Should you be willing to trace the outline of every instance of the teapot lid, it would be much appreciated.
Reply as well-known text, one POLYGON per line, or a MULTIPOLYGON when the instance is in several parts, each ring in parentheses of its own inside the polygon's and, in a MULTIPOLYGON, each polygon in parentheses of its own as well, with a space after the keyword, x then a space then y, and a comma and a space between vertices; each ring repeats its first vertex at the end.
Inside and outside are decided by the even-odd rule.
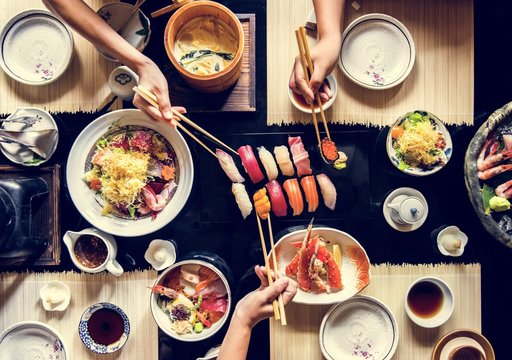
POLYGON ((415 223, 419 221, 423 218, 425 211, 425 206, 423 202, 419 199, 415 197, 409 197, 403 201, 400 207, 400 215, 406 222, 411 223, 415 223))

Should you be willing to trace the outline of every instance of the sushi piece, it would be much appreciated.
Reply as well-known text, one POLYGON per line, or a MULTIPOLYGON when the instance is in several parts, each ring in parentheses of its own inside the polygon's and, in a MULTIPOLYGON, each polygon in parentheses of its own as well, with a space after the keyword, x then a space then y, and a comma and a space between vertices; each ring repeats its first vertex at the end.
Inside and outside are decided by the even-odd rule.
POLYGON ((339 156, 336 144, 331 140, 326 137, 322 139, 321 143, 321 147, 322 153, 325 158, 330 161, 334 161, 337 160, 339 156))
POLYGON ((267 192, 265 188, 262 188, 259 190, 253 195, 254 205, 256 212, 260 218, 264 220, 268 218, 268 215, 271 209, 271 206, 270 201, 267 195, 267 192))
POLYGON ((335 209, 337 193, 334 185, 327 175, 323 174, 318 174, 316 178, 319 185, 324 202, 325 206, 331 210, 335 209))
POLYGON ((236 202, 239 208, 244 219, 252 212, 253 206, 248 194, 244 185, 240 183, 232 183, 232 193, 234 194, 236 202))
POLYGON ((263 180, 264 176, 260 168, 256 158, 250 145, 245 145, 247 146, 242 146, 238 149, 238 153, 242 161, 245 170, 253 183, 257 183, 262 180, 263 180))
POLYGON ((319 198, 315 179, 312 175, 310 176, 306 176, 301 179, 300 183, 305 194, 306 200, 308 204, 308 212, 315 212, 319 204, 319 198))
POLYGON ((288 176, 294 176, 295 172, 294 169, 293 164, 290 158, 290 154, 288 150, 287 146, 283 145, 282 146, 278 146, 274 147, 274 154, 280 169, 283 175, 288 176))
POLYGON ((286 180, 283 184, 283 188, 285 189, 290 205, 293 210, 293 216, 300 215, 303 211, 304 207, 304 203, 302 193, 297 179, 293 178, 295 179, 290 179, 286 180))
POLYGON ((245 181, 245 180, 241 175, 237 167, 236 166, 232 157, 221 149, 216 149, 216 153, 220 164, 222 168, 230 180, 235 183, 241 183, 245 181))
POLYGON ((261 163, 262 163, 268 178, 270 181, 276 179, 278 175, 278 172, 277 165, 271 153, 263 146, 258 148, 258 153, 261 163))
POLYGON ((300 136, 295 137, 289 137, 288 141, 293 160, 294 163, 297 169, 297 175, 300 177, 306 175, 312 175, 312 170, 310 165, 309 154, 305 149, 300 136))
POLYGON ((277 217, 281 217, 286 216, 287 212, 287 205, 282 189, 280 185, 276 180, 272 180, 265 185, 268 191, 270 198, 272 206, 271 206, 273 214, 277 217))

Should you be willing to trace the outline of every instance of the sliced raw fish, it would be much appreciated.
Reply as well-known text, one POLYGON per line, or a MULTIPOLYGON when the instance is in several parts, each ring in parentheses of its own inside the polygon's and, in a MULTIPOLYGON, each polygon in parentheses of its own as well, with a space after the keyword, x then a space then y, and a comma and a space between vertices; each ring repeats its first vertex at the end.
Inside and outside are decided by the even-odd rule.
POLYGON ((216 149, 216 153, 220 164, 222 168, 231 181, 235 183, 240 183, 245 181, 245 180, 240 173, 234 162, 233 158, 227 153, 220 149, 216 149))
POLYGON ((295 137, 289 137, 288 140, 293 161, 297 169, 297 174, 299 177, 312 174, 312 170, 310 165, 309 154, 305 149, 300 136, 295 137))
POLYGON ((266 173, 269 180, 269 181, 277 179, 278 173, 277 165, 272 155, 264 146, 258 148, 258 153, 261 163, 262 163, 266 173))
POLYGON ((301 179, 300 183, 302 187, 305 194, 306 200, 308 204, 308 212, 315 212, 319 204, 319 200, 318 193, 314 176, 310 175, 311 176, 306 176, 301 179))
POLYGON ((283 186, 286 192, 290 205, 293 210, 293 217, 301 214, 304 208, 304 203, 302 193, 297 179, 289 179, 284 182, 283 186))
POLYGON ((266 184, 266 186, 270 198, 272 211, 275 216, 280 217, 286 216, 287 212, 287 205, 282 189, 280 185, 276 180, 273 180, 266 184))
POLYGON ((283 145, 282 146, 278 146, 274 147, 274 154, 278 165, 283 175, 288 176, 292 176, 296 173, 294 169, 293 164, 290 158, 290 154, 288 149, 287 146, 283 145))
POLYGON ((232 193, 234 194, 236 202, 239 208, 244 219, 252 212, 253 206, 248 194, 244 185, 239 183, 232 183, 232 193))
POLYGON ((334 210, 336 205, 337 193, 336 189, 334 185, 327 175, 323 174, 318 174, 316 178, 320 187, 321 192, 324 202, 325 206, 329 208, 330 210, 334 210))
POLYGON ((245 170, 253 183, 257 183, 262 180, 263 180, 264 176, 260 168, 251 146, 250 145, 241 146, 238 150, 238 153, 242 161, 245 170))

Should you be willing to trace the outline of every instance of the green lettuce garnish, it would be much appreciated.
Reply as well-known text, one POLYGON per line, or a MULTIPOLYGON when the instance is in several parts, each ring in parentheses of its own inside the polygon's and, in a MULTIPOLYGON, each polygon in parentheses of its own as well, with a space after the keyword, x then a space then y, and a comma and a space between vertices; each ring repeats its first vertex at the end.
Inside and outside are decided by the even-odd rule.
POLYGON ((490 203, 490 199, 494 197, 495 196, 495 192, 494 188, 491 187, 486 184, 484 184, 482 190, 482 195, 484 211, 485 215, 489 215, 491 211, 490 203))

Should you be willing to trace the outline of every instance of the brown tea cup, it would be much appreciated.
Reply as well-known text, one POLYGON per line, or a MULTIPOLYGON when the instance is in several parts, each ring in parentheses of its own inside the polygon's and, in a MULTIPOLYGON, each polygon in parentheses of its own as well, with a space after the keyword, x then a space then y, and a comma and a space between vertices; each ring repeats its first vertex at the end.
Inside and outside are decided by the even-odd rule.
POLYGON ((463 345, 453 349, 450 353, 448 357, 449 360, 486 360, 486 356, 481 350, 476 347, 468 345, 463 345))

